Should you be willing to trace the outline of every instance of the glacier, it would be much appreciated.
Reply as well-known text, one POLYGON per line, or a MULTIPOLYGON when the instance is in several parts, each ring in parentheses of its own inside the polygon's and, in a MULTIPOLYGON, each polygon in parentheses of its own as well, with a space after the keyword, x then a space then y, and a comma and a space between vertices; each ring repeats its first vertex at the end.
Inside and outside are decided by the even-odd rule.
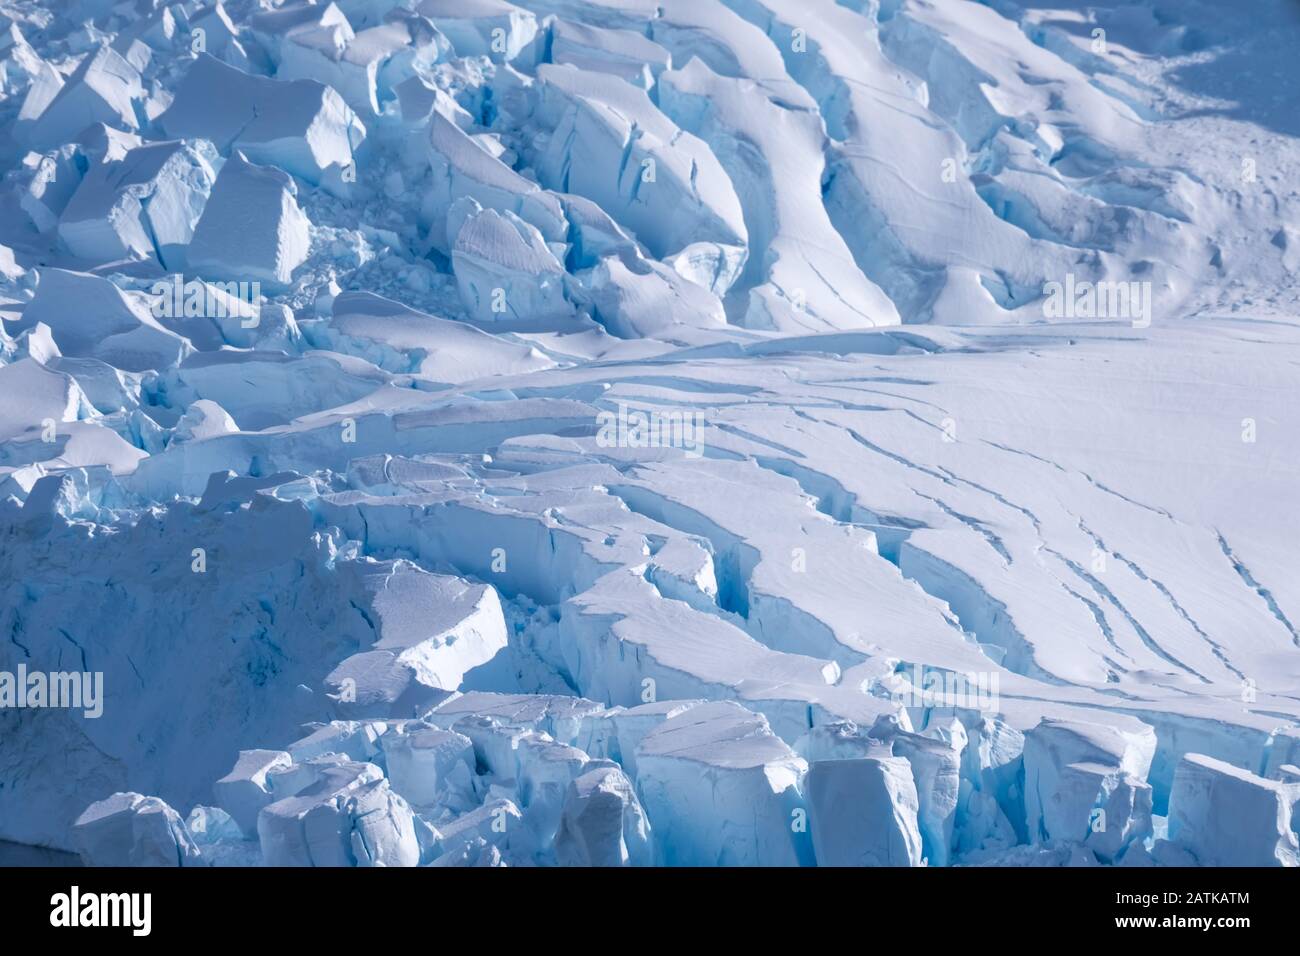
POLYGON ((1222 6, 1198 0, 92 0, 0 0, 0 599, 0 866, 16 846, 99 867, 1300 866, 1300 375, 1299 8, 1285 0, 1222 6))

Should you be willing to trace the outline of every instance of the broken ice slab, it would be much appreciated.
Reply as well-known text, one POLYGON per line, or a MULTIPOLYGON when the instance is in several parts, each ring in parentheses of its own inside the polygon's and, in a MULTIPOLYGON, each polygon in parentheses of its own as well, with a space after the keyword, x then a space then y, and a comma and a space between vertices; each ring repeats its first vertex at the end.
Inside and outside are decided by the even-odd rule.
POLYGON ((433 865, 470 865, 478 858, 477 847, 492 846, 503 857, 513 863, 530 861, 537 846, 535 838, 524 822, 520 810, 511 800, 504 798, 493 798, 474 810, 439 827, 442 855, 433 865))
POLYGON ((361 584, 369 596, 368 618, 375 632, 374 645, 342 662, 325 680, 342 713, 408 717, 446 697, 447 692, 457 690, 468 671, 491 660, 508 645, 508 634, 499 597, 492 586, 471 583, 458 577, 430 573, 407 561, 378 562, 361 572, 361 584))
POLYGON ((547 734, 561 743, 577 744, 585 719, 602 713, 606 708, 597 702, 580 697, 540 694, 508 694, 474 691, 455 695, 439 705, 427 715, 427 720, 440 726, 450 726, 462 717, 473 716, 489 719, 502 726, 533 729, 547 734))
POLYGON ((653 848, 650 836, 650 826, 631 782, 620 768, 612 766, 599 766, 584 773, 572 781, 564 799, 561 818, 554 842, 557 863, 568 866, 647 866, 653 863, 653 848))
POLYGON ((1170 797, 1168 833, 1170 843, 1191 853, 1196 863, 1203 866, 1300 866, 1300 842, 1296 830, 1296 808, 1300 800, 1300 784, 1264 779, 1242 768, 1202 754, 1188 753, 1178 762, 1170 797))
POLYGON ((425 73, 440 56, 434 33, 425 22, 413 17, 409 22, 397 18, 341 38, 332 28, 297 31, 286 36, 279 46, 279 66, 275 74, 280 80, 309 79, 319 81, 339 93, 355 113, 369 121, 383 112, 387 103, 395 98, 394 86, 419 75, 417 69, 425 73))
POLYGON ((64 356, 96 358, 125 371, 159 370, 174 366, 194 350, 188 340, 162 327, 140 295, 125 293, 106 278, 60 269, 46 268, 41 270, 36 294, 16 328, 27 329, 39 322, 47 325, 64 356))
POLYGON ((672 717, 645 735, 637 748, 638 786, 652 827, 658 861, 668 865, 811 865, 815 856, 806 826, 807 809, 799 786, 808 765, 771 732, 766 719, 728 700, 702 704, 672 717))
POLYGON ((475 762, 472 740, 460 733, 440 729, 418 721, 394 724, 380 739, 390 782, 394 790, 416 807, 446 806, 459 811, 469 810, 476 803, 473 785, 475 762))
POLYGON ((922 840, 918 824, 919 802, 910 764, 901 757, 879 756, 822 760, 811 763, 806 780, 809 821, 818 866, 919 866, 922 861, 922 840))
POLYGON ((134 130, 141 126, 140 108, 145 94, 139 71, 108 45, 84 56, 77 68, 26 130, 27 140, 38 149, 50 148, 74 140, 87 127, 98 122, 121 129, 134 130))
POLYGON ((305 764, 319 757, 340 756, 358 762, 371 762, 380 752, 378 740, 388 727, 383 721, 332 721, 316 727, 304 737, 288 745, 287 749, 296 764, 305 764))
POLYGON ((498 62, 509 62, 519 57, 538 35, 538 24, 532 12, 503 0, 421 0, 415 8, 418 14, 429 19, 451 42, 456 54, 463 57, 486 56, 498 62))
POLYGON ((72 254, 95 265, 127 259, 154 259, 165 271, 184 268, 185 251, 216 178, 217 155, 210 143, 200 140, 192 143, 172 142, 153 143, 130 150, 122 160, 101 163, 91 167, 64 209, 58 224, 58 237, 72 254))
POLYGON ((170 867, 191 866, 199 864, 200 851, 191 838, 181 817, 160 798, 131 792, 119 792, 86 808, 73 826, 73 840, 86 866, 113 866, 170 867))
POLYGON ((277 799, 271 789, 271 770, 290 767, 292 759, 288 752, 273 750, 242 750, 232 770, 212 785, 217 804, 231 816, 247 838, 255 838, 257 834, 257 818, 261 809, 277 799))
POLYGON ((1156 733, 1149 725, 1140 724, 1133 728, 1047 718, 1024 735, 1025 800, 1029 838, 1034 841, 1063 840, 1085 843, 1106 859, 1116 858, 1127 846, 1145 839, 1151 832, 1152 789, 1146 780, 1156 749, 1156 733))
POLYGON ((231 281, 260 281, 270 287, 268 291, 281 289, 288 285, 296 268, 307 258, 310 245, 310 223, 298 205, 296 187, 290 175, 277 167, 255 165, 237 151, 222 167, 195 230, 188 251, 188 266, 204 278, 231 281))
POLYGON ((946 726, 924 734, 896 731, 891 738, 893 752, 908 761, 919 797, 918 819, 925 857, 932 866, 947 866, 951 861, 951 854, 958 817, 957 813, 961 788, 960 766, 967 739, 964 728, 954 719, 946 726))
POLYGON ((19 205, 39 232, 48 232, 57 226, 59 219, 90 165, 90 159, 80 146, 68 144, 43 154, 32 152, 23 157, 20 169, 11 175, 13 182, 12 189, 19 205))
POLYGON ((272 866, 417 866, 421 856, 412 812, 407 802, 393 791, 379 769, 371 764, 324 758, 315 762, 315 779, 291 795, 268 805, 259 812, 257 827, 265 864, 272 866))
POLYGON ((633 268, 629 268, 626 259, 608 255, 583 280, 591 295, 596 317, 612 334, 629 339, 654 337, 670 340, 675 326, 700 327, 717 327, 725 325, 726 317, 721 300, 706 288, 691 281, 664 264, 647 260, 632 260, 633 268))
POLYGON ((180 443, 190 441, 200 441, 205 439, 238 432, 239 428, 233 418, 218 403, 205 399, 200 399, 187 407, 172 432, 169 443, 180 443))
POLYGON ((275 166, 312 184, 341 188, 341 172, 354 164, 354 152, 365 139, 365 127, 336 91, 318 81, 305 79, 284 81, 249 75, 208 55, 200 54, 184 77, 169 108, 158 118, 158 125, 168 136, 209 139, 223 155, 238 151, 255 163, 275 166))
POLYGON ((213 5, 198 12, 190 22, 191 38, 201 34, 204 52, 214 56, 232 66, 247 72, 255 72, 253 62, 245 45, 250 39, 233 20, 221 0, 217 0, 213 5))
POLYGON ((499 213, 492 209, 477 209, 463 219, 451 248, 452 263, 463 305, 472 317, 483 323, 507 320, 527 320, 542 321, 568 318, 574 314, 574 305, 566 295, 567 274, 536 228, 510 211, 499 213))
POLYGON ((558 197, 522 176, 483 149, 453 122, 436 111, 428 118, 428 156, 432 179, 421 208, 421 222, 428 228, 428 240, 433 248, 449 256, 459 230, 461 216, 451 217, 452 207, 458 200, 469 197, 481 208, 513 213, 536 228, 547 243, 561 242, 567 237, 568 225, 558 197))

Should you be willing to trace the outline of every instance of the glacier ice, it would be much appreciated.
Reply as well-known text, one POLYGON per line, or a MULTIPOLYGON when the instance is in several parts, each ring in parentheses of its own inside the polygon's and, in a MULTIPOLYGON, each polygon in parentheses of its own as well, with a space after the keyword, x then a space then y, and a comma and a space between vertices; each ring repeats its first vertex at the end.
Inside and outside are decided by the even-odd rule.
POLYGON ((1300 218, 1298 126, 1276 89, 1293 75, 1294 26, 1270 3, 1245 13, 1215 9, 949 0, 289 0, 47 4, 5 0, 0 7, 0 404, 0 864, 9 842, 76 852, 90 865, 547 866, 1300 865, 1300 586, 1294 575, 1300 218), (102 700, 63 708, 15 686, 19 672, 45 687, 102 679, 102 700), (1083 26, 1107 31, 1099 53, 1083 26))

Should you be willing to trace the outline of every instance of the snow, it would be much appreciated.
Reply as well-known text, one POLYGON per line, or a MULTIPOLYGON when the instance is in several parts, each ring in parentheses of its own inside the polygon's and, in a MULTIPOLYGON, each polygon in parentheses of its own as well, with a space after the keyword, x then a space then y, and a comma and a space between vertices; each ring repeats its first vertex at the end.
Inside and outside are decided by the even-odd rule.
POLYGON ((81 853, 90 865, 569 866, 1295 865, 1300 762, 1300 584, 1295 577, 1300 278, 1300 129, 1286 91, 1298 33, 1277 2, 1236 11, 1202 4, 784 0, 430 0, 70 6, 0 3, 0 449, 0 840, 81 853), (103 675, 103 712, 19 705, 4 695, 18 670, 103 675))

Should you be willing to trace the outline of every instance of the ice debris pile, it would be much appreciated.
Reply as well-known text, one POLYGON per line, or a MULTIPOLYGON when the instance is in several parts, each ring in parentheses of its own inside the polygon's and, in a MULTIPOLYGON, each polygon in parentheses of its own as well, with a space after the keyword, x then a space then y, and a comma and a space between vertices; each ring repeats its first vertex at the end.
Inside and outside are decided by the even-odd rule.
POLYGON ((1300 466, 1300 204, 1297 111, 1276 96, 1300 33, 1289 5, 968 3, 963 0, 68 0, 0 0, 0 820, 0 840, 75 852, 92 865, 542 866, 1297 865, 1300 852, 1300 584, 1292 573, 1300 516, 1290 504, 1300 466))

